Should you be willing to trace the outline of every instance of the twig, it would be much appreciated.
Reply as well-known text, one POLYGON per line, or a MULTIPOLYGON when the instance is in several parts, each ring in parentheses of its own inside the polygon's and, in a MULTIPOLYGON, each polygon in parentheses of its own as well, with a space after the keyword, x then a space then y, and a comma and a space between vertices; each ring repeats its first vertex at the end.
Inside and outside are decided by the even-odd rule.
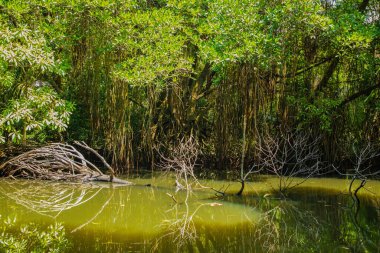
POLYGON ((176 199, 172 194, 168 193, 165 194, 167 195, 176 203, 178 203, 176 199))

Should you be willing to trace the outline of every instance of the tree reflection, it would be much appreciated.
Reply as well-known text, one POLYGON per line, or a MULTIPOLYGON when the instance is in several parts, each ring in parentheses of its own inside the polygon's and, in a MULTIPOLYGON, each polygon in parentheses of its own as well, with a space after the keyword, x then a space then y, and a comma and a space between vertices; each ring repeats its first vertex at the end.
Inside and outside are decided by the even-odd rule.
POLYGON ((322 225, 314 215, 312 212, 300 208, 297 202, 282 199, 276 200, 263 199, 259 203, 262 209, 266 210, 259 225, 255 230, 254 234, 256 243, 261 245, 263 251, 268 252, 289 251, 292 249, 305 250, 310 249, 310 242, 318 242, 320 233, 322 229, 322 225))
POLYGON ((20 181, 12 181, 4 180, 0 185, 0 192, 20 205, 30 210, 42 215, 48 216, 52 218, 56 218, 64 211, 81 205, 89 201, 99 194, 99 192, 103 189, 104 185, 84 184, 77 184, 73 183, 67 184, 51 182, 42 182, 36 181, 34 182, 18 180, 20 181))
POLYGON ((10 211, 14 202, 36 213, 70 222, 74 215, 80 216, 69 228, 81 230, 73 234, 76 249, 83 250, 122 252, 130 250, 144 252, 151 250, 155 252, 303 252, 339 252, 343 251, 360 252, 378 252, 380 247, 380 233, 379 229, 380 213, 380 199, 369 196, 365 198, 360 195, 360 205, 348 195, 308 189, 289 192, 289 198, 285 199, 274 196, 225 196, 219 199, 196 199, 197 191, 186 201, 187 192, 181 191, 176 194, 177 203, 166 196, 165 191, 159 191, 153 187, 113 189, 104 189, 106 185, 96 185, 70 184, 22 181, 3 181, 0 185, 0 192, 12 200, 3 206, 10 211), (223 221, 223 216, 233 215, 235 211, 238 216, 247 217, 238 222, 228 223, 223 221), (220 215, 211 222, 205 219, 215 216, 220 215))
POLYGON ((342 213, 340 218, 341 224, 339 230, 341 246, 348 249, 352 252, 378 252, 380 247, 380 232, 378 228, 374 223, 375 220, 370 220, 373 219, 379 218, 376 210, 378 210, 379 204, 371 203, 364 199, 360 202, 359 199, 352 199, 347 203, 347 207, 342 213), (365 205, 362 204, 363 200, 365 205))
MULTIPOLYGON (((177 220, 167 221, 168 232, 164 235, 167 240, 156 241, 154 251, 164 252, 172 247, 174 241, 177 252, 336 252, 344 251, 357 252, 377 252, 380 247, 380 233, 378 229, 379 205, 375 206, 371 198, 371 204, 362 199, 358 215, 356 215, 357 207, 352 205, 350 197, 345 195, 323 195, 319 194, 312 195, 293 195, 291 199, 270 199, 250 196, 240 199, 240 204, 254 206, 264 212, 259 222, 248 222, 228 227, 212 227, 194 222, 193 218, 198 209, 191 213, 183 212, 177 220)), ((239 200, 232 196, 222 200, 235 202, 239 200)))

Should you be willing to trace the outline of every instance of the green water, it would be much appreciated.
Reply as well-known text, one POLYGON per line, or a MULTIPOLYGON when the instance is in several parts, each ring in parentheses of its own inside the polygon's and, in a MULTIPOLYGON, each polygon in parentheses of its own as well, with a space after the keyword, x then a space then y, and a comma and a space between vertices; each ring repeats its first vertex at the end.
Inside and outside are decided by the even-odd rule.
MULTIPOLYGON (((212 190, 194 190, 186 203, 186 191, 176 192, 173 178, 163 177, 131 180, 138 185, 116 187, 109 184, 94 184, 90 185, 44 182, 0 180, 0 216, 5 217, 16 217, 16 221, 19 225, 32 222, 45 226, 57 222, 64 224, 71 246, 68 252, 380 252, 380 200, 378 191, 380 184, 377 180, 370 183, 360 196, 360 206, 346 192, 347 181, 334 179, 312 180, 290 192, 286 199, 276 197, 271 191, 275 188, 276 179, 265 178, 255 183, 248 184, 245 195, 241 197, 230 195, 217 198, 212 190), (142 185, 152 183, 150 187, 142 185)), ((219 189, 230 183, 221 181, 202 181, 219 189)), ((239 188, 239 184, 231 184, 226 192, 232 192, 239 188)))

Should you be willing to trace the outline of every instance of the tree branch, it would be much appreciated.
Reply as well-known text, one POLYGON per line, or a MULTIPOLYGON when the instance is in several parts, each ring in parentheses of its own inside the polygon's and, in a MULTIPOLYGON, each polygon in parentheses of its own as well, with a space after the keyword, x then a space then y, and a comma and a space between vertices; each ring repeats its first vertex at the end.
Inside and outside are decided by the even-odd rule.
POLYGON ((371 92, 376 89, 380 88, 380 81, 378 84, 368 87, 365 89, 357 92, 351 95, 342 101, 338 106, 338 108, 344 107, 345 105, 362 96, 366 95, 366 96, 370 95, 371 92))
POLYGON ((285 75, 280 75, 276 74, 277 77, 285 78, 291 78, 297 76, 306 72, 327 62, 328 62, 334 58, 331 56, 326 58, 325 58, 321 61, 310 65, 310 66, 297 70, 296 73, 289 73, 285 75))
POLYGON ((318 91, 322 90, 323 87, 325 87, 332 76, 338 65, 340 60, 339 57, 334 57, 329 66, 325 71, 322 79, 317 85, 315 88, 316 91, 318 91))

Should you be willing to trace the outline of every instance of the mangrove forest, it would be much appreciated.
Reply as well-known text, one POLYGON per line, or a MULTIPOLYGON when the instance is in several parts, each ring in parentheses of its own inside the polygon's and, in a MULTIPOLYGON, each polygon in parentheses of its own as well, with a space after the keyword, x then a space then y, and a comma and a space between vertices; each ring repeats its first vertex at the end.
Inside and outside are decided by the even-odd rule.
POLYGON ((297 252, 380 252, 380 0, 28 0, 0 0, 0 252, 297 252))

